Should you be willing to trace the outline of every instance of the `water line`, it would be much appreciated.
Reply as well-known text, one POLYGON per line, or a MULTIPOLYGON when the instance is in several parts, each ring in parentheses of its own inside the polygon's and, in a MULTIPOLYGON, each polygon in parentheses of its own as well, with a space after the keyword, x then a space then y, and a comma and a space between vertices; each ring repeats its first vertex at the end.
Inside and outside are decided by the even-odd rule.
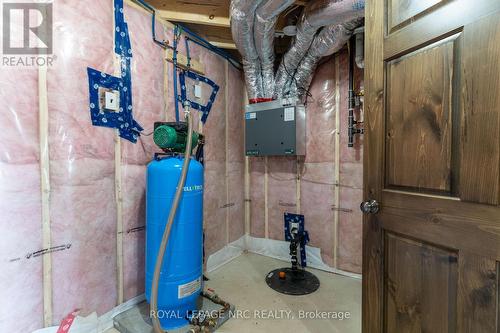
POLYGON ((169 42, 160 41, 156 39, 156 31, 155 33, 156 27, 156 22, 155 24, 156 18, 156 10, 151 6, 149 4, 142 0, 133 0, 139 3, 148 10, 152 12, 152 38, 154 42, 163 48, 167 49, 168 48, 172 49, 172 47, 167 43, 169 42))
MULTIPOLYGON (((212 52, 224 58, 228 61, 236 68, 242 70, 242 64, 235 58, 221 49, 213 45, 208 41, 186 27, 182 25, 177 24, 177 26, 181 27, 184 32, 191 37, 190 40, 212 52)), ((146 9, 152 13, 152 37, 154 42, 163 48, 173 49, 174 48, 167 43, 169 42, 160 41, 156 39, 156 34, 155 30, 156 22, 156 9, 143 0, 132 0, 142 5, 146 9)))
POLYGON ((222 57, 231 63, 235 68, 240 69, 242 68, 242 64, 237 60, 229 54, 221 49, 213 45, 208 41, 191 30, 185 26, 178 24, 182 29, 182 31, 190 37, 188 39, 198 45, 203 47, 216 54, 222 57))

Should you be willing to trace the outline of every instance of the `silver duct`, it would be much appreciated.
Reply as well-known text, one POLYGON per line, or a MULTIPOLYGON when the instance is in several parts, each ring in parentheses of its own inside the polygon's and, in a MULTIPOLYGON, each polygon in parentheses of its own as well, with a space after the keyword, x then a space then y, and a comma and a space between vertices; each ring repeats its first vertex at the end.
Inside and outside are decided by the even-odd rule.
POLYGON ((331 55, 339 51, 348 41, 353 34, 354 29, 362 23, 363 19, 361 17, 348 22, 341 24, 330 25, 324 28, 317 34, 312 43, 309 52, 304 56, 297 69, 290 89, 292 94, 296 94, 300 100, 303 100, 309 88, 316 68, 320 59, 323 57, 331 55))
POLYGON ((232 37, 238 49, 242 56, 242 60, 244 69, 246 85, 249 99, 254 100, 262 97, 262 83, 260 63, 258 54, 255 47, 253 31, 254 31, 255 10, 263 0, 232 0, 230 9, 232 37))
POLYGON ((354 33, 355 35, 355 61, 358 68, 364 68, 364 27, 360 27, 360 28, 355 29, 354 33))
POLYGON ((256 11, 254 29, 254 35, 255 45, 260 59, 260 63, 262 74, 262 98, 272 98, 274 90, 274 42, 275 26, 278 16, 286 9, 296 1, 294 0, 268 0, 263 2, 256 11))
POLYGON ((321 27, 329 25, 336 25, 352 21, 358 18, 364 17, 365 0, 317 0, 309 3, 306 7, 301 17, 297 30, 297 35, 291 47, 284 56, 277 73, 275 79, 274 98, 280 98, 291 93, 290 88, 293 82, 295 73, 300 63, 310 48, 317 32, 321 27))

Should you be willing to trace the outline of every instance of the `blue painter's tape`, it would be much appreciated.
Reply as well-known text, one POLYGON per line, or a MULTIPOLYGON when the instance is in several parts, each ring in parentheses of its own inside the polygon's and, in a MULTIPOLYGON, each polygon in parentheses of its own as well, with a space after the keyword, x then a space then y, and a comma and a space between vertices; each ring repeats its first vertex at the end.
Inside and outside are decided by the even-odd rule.
POLYGON ((120 129, 119 130, 120 137, 124 138, 133 142, 136 142, 139 134, 143 129, 133 118, 131 114, 131 108, 126 108, 122 107, 127 103, 122 101, 122 100, 127 98, 127 94, 123 90, 123 83, 122 79, 103 73, 89 67, 87 70, 89 81, 90 111, 92 124, 95 126, 100 126, 120 129), (99 94, 99 88, 107 89, 119 92, 120 100, 120 107, 117 112, 104 110, 100 107, 99 94))
POLYGON ((131 67, 132 50, 129 35, 128 26, 124 19, 123 8, 123 0, 114 0, 114 6, 115 28, 115 53, 120 56, 120 66, 121 72, 119 78, 108 74, 103 73, 91 68, 88 68, 90 107, 91 120, 93 125, 119 129, 119 136, 132 142, 136 143, 140 133, 143 129, 133 117, 131 67), (117 91, 120 97, 119 104, 119 111, 117 112, 102 110, 100 106, 99 95, 99 88, 111 89, 117 91))
POLYGON ((202 115, 201 119, 202 123, 205 123, 207 119, 213 104, 215 101, 217 94, 219 90, 219 86, 214 82, 208 78, 191 71, 180 71, 179 74, 181 89, 181 95, 180 97, 182 102, 189 101, 192 108, 201 111, 202 115), (212 87, 212 92, 210 97, 206 105, 200 104, 194 101, 188 100, 185 79, 186 75, 190 79, 202 81, 212 87))

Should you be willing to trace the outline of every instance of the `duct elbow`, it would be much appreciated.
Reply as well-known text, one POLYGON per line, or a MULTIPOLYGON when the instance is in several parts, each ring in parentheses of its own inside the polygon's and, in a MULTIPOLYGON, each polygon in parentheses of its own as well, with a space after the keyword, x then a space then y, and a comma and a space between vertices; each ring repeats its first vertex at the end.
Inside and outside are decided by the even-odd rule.
POLYGON ((274 48, 275 26, 279 15, 287 8, 294 3, 294 0, 266 0, 256 10, 254 29, 254 36, 255 44, 260 60, 262 75, 262 97, 266 99, 272 99, 275 81, 274 80, 274 48))
MULTIPOLYGON (((306 7, 301 17, 300 22, 297 28, 297 35, 291 47, 284 56, 276 75, 276 80, 274 92, 277 98, 294 93, 292 87, 296 81, 294 78, 298 71, 301 62, 309 51, 315 52, 314 47, 310 47, 315 39, 316 32, 323 27, 328 26, 334 27, 340 25, 347 25, 344 27, 351 31, 355 26, 351 28, 351 24, 357 24, 364 16, 365 0, 318 0, 310 2, 306 7)), ((309 73, 311 68, 302 69, 309 73)), ((303 72, 298 75, 308 74, 303 72)))
POLYGON ((245 70, 245 78, 247 89, 249 99, 257 99, 262 97, 262 81, 260 69, 259 57, 255 46, 254 37, 254 28, 255 12, 262 0, 232 0, 230 9, 231 23, 231 28, 232 36, 238 50, 242 56, 245 70))
MULTIPOLYGON (((317 0, 309 2, 301 16, 297 29, 297 34, 290 48, 284 56, 276 74, 274 74, 274 43, 275 24, 278 16, 295 1, 292 0, 231 0, 231 26, 233 38, 237 47, 243 58, 248 95, 250 101, 261 101, 273 98, 280 98, 287 95, 297 97, 310 80, 311 75, 319 58, 332 49, 335 53, 345 42, 346 29, 350 34, 364 16, 365 0, 317 0), (325 26, 338 27, 336 31, 328 31, 323 34, 324 40, 317 39, 317 31, 321 29, 326 30, 325 26), (310 46, 316 39, 317 45, 310 46)), ((356 59, 359 66, 365 66, 362 51, 356 59)))

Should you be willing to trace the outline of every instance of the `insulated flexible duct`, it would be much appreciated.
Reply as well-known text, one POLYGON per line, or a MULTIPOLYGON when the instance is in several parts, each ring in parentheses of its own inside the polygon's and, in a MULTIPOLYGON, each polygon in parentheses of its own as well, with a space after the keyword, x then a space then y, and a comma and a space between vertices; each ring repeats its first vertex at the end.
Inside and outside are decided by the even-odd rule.
POLYGON ((304 56, 297 69, 290 90, 292 95, 297 95, 301 101, 307 92, 313 77, 314 72, 320 59, 323 57, 331 55, 339 51, 346 43, 352 35, 355 28, 362 23, 363 19, 360 17, 349 22, 341 24, 331 25, 324 27, 314 39, 311 45, 309 52, 304 56))
POLYGON ((360 68, 364 68, 364 34, 364 27, 360 27, 360 28, 355 29, 354 33, 355 37, 355 59, 356 65, 360 68))
POLYGON ((306 7, 301 17, 297 30, 297 35, 292 45, 283 58, 275 78, 274 98, 279 98, 286 95, 290 95, 290 89, 297 68, 310 48, 317 32, 321 27, 329 25, 336 25, 351 21, 358 18, 364 17, 365 0, 317 0, 309 3, 306 7))
POLYGON ((262 97, 266 99, 270 99, 273 97, 274 87, 274 43, 275 27, 277 19, 283 11, 295 2, 295 0, 266 0, 256 11, 254 29, 254 35, 255 45, 259 56, 262 75, 262 97))
POLYGON ((262 92, 262 81, 259 57, 255 47, 254 36, 254 26, 255 12, 262 0, 232 0, 230 9, 232 37, 243 59, 243 65, 247 90, 250 101, 258 101, 263 97, 262 92))

